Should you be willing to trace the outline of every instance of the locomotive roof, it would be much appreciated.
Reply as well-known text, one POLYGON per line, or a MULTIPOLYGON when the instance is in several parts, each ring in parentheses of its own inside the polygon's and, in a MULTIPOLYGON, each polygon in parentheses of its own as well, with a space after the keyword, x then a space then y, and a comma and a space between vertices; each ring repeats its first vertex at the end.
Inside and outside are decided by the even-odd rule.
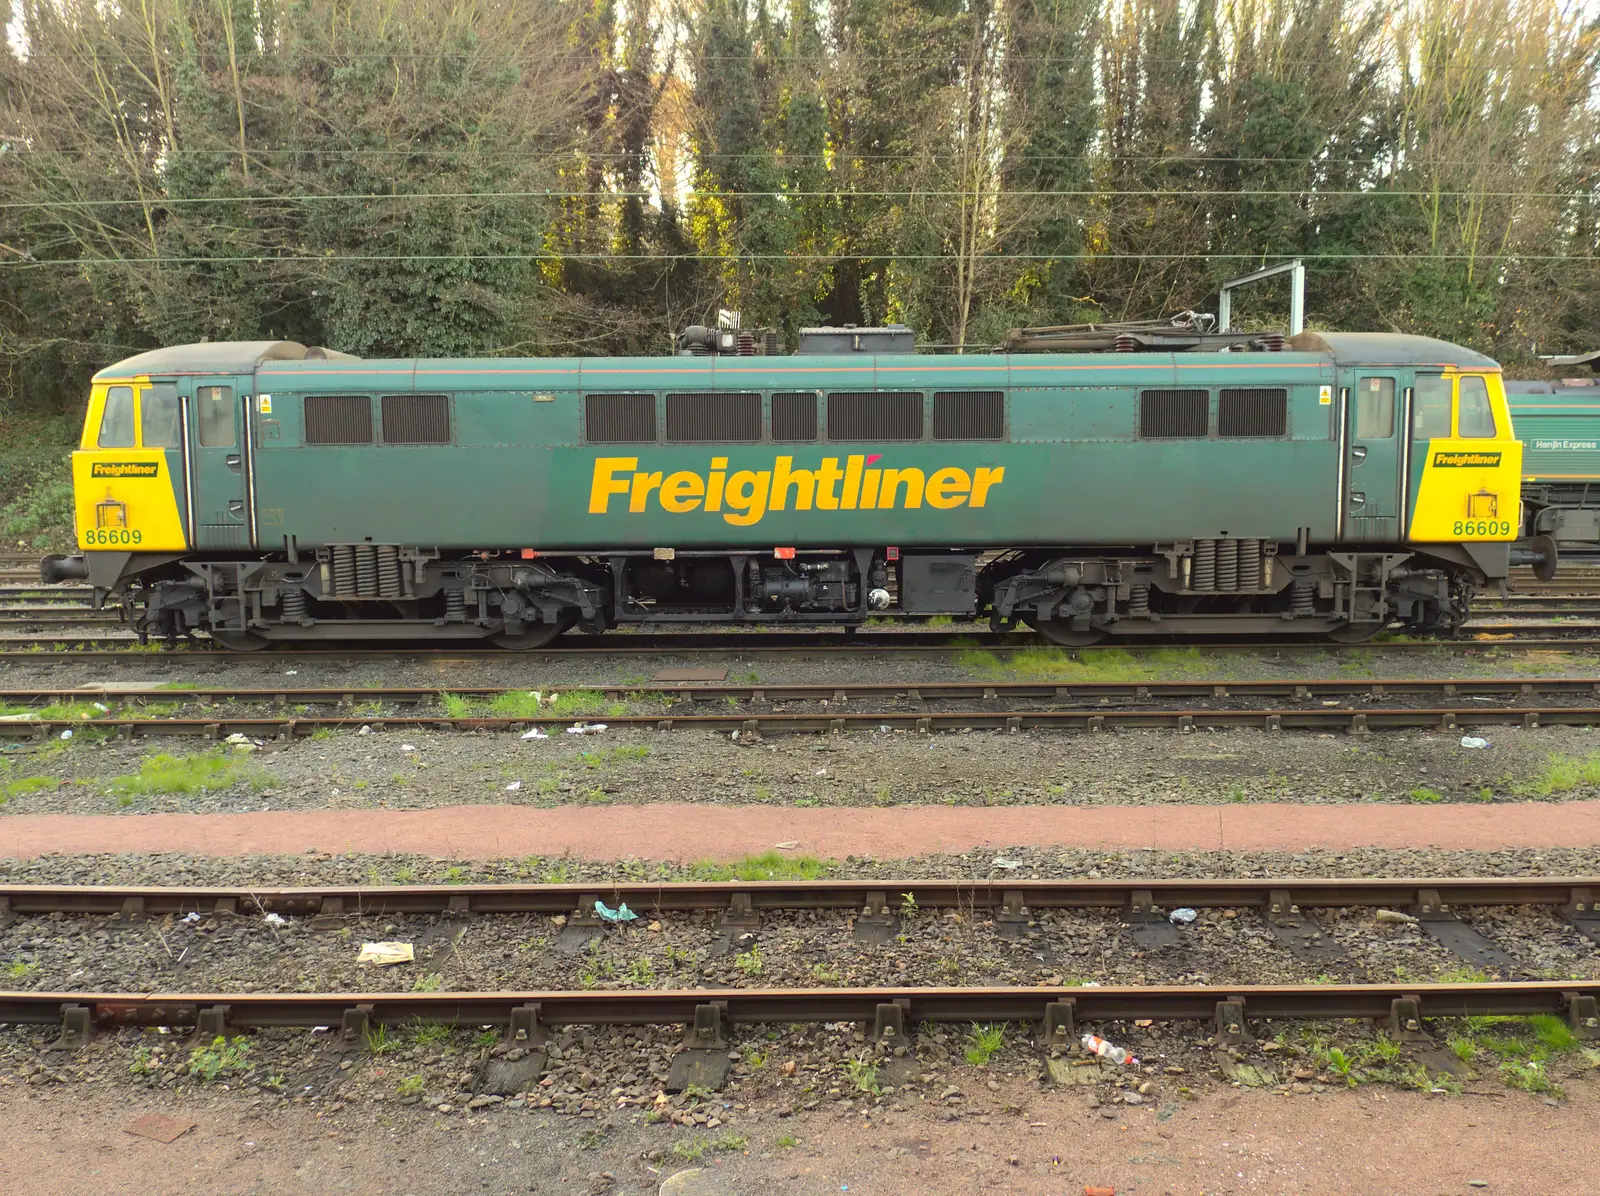
MULTIPOLYGON (((353 372, 364 366, 414 364, 414 359, 365 363, 358 357, 325 349, 307 347, 297 342, 281 341, 212 342, 157 349, 128 358, 95 374, 98 381, 145 375, 252 375, 262 364, 330 361, 349 364, 353 372)), ((1434 338, 1404 334, 1309 332, 1286 340, 1284 348, 1297 353, 1324 355, 1341 365, 1449 366, 1473 369, 1499 369, 1498 363, 1478 352, 1434 338)), ((851 355, 840 357, 823 356, 770 359, 735 359, 758 369, 757 361, 809 366, 821 373, 850 361, 873 360, 874 354, 851 355)), ((1144 353, 1145 358, 1213 359, 1216 365, 1227 366, 1245 355, 1201 353, 1144 353)), ((720 359, 674 357, 631 359, 658 362, 674 373, 692 361, 715 369, 720 359)), ((961 360, 970 368, 979 369, 991 362, 1002 369, 1011 356, 1002 354, 970 354, 961 360)), ((606 358, 565 358, 562 363, 580 372, 599 366, 606 358)), ((950 357, 898 354, 898 359, 950 364, 950 357)), ((1053 357, 1113 359, 1112 354, 1049 354, 1053 357)), ((1042 355, 1020 354, 1014 360, 1039 360, 1042 355)), ((514 359, 503 363, 514 371, 514 359)), ((471 363, 462 361, 449 363, 465 367, 471 363)))
POLYGON ((297 342, 278 340, 272 341, 210 342, 155 349, 121 361, 96 373, 95 380, 118 379, 144 375, 179 375, 252 374, 260 363, 271 360, 293 361, 318 358, 357 361, 355 356, 319 348, 310 348, 297 342))
POLYGON ((1284 347, 1296 351, 1327 352, 1341 365, 1444 365, 1474 369, 1499 369, 1499 364, 1487 356, 1453 343, 1430 337, 1408 334, 1376 333, 1305 332, 1288 339, 1284 347))

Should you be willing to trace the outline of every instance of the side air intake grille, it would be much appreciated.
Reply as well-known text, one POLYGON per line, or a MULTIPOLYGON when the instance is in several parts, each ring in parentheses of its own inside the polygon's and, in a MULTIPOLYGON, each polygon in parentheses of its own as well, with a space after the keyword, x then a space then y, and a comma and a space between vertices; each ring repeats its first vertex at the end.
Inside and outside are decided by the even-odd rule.
POLYGON ((590 443, 652 443, 656 441, 656 397, 652 394, 590 394, 585 396, 586 440, 590 443))
POLYGON ((773 393, 771 404, 771 439, 776 442, 801 442, 816 441, 818 434, 818 396, 813 392, 773 393))
POLYGON ((1144 390, 1140 396, 1140 437, 1146 439, 1185 438, 1206 438, 1208 431, 1209 392, 1205 390, 1144 390))
POLYGON ((695 442, 755 442, 761 440, 762 428, 761 396, 756 393, 708 393, 668 394, 666 399, 667 441, 676 443, 695 442))
POLYGON ((936 392, 934 399, 933 436, 935 440, 1001 440, 1004 434, 1004 396, 1002 392, 936 392))
POLYGON ((382 421, 384 441, 389 444, 420 444, 439 445, 451 443, 449 400, 446 395, 392 395, 382 397, 382 421))
POLYGON ((897 441, 920 440, 923 435, 924 398, 920 392, 835 392, 828 395, 827 427, 829 440, 839 442, 862 441, 897 441))
POLYGON ((369 396, 338 395, 334 396, 309 396, 304 400, 305 444, 332 445, 370 444, 373 440, 372 404, 369 396))
POLYGON ((1249 389, 1224 389, 1219 392, 1218 413, 1218 435, 1225 438, 1279 438, 1287 435, 1287 390, 1279 388, 1253 388, 1249 389))

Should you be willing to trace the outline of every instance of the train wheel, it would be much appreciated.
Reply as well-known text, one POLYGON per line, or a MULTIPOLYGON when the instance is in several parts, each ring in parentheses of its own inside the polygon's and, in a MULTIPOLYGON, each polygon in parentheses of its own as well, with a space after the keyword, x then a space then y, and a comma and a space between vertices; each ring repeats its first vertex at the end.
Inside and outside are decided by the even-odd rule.
POLYGON ((515 651, 529 651, 541 648, 549 644, 568 629, 568 622, 525 625, 528 629, 519 634, 511 634, 503 632, 491 637, 491 642, 500 647, 515 651))
POLYGON ((1361 624, 1348 624, 1329 630, 1325 634, 1328 639, 1338 644, 1355 645, 1369 642, 1386 629, 1386 625, 1379 623, 1363 623, 1361 624))
POLYGON ((249 632, 212 630, 210 634, 213 641, 220 647, 232 652, 249 652, 258 651, 266 647, 269 642, 265 637, 249 632))
POLYGON ((1107 632, 1097 629, 1072 629, 1064 620, 1043 620, 1030 624, 1054 644, 1065 647, 1083 647, 1090 646, 1106 638, 1107 632))

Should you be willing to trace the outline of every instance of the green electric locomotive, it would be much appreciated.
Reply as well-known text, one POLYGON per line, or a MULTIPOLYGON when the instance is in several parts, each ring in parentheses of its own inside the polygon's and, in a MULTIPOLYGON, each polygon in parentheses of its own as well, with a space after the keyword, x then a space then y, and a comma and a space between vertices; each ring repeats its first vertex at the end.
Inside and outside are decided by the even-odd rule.
POLYGON ((928 355, 911 352, 904 330, 810 330, 794 355, 749 354, 750 339, 706 333, 675 357, 565 359, 361 360, 288 342, 214 343, 148 351, 95 376, 74 469, 79 555, 46 561, 46 578, 88 577, 103 598, 123 603, 141 636, 202 632, 235 649, 317 639, 489 640, 513 648, 541 646, 566 628, 685 622, 856 626, 873 617, 944 615, 1032 625, 1062 644, 1114 635, 1299 634, 1361 640, 1392 624, 1447 631, 1464 621, 1473 589, 1504 577, 1519 528, 1520 456, 1496 362, 1453 344, 1405 335, 1327 334, 1231 341, 1224 350, 928 355))

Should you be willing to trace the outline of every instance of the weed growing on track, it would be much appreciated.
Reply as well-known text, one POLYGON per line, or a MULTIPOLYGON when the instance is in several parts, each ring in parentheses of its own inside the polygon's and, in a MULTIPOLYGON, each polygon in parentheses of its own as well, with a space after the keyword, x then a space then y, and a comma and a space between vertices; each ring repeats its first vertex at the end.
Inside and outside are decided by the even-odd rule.
POLYGON ((1121 682, 1180 679, 1187 675, 1204 671, 1208 677, 1225 676, 1229 671, 1226 663, 1209 659, 1197 648, 1177 648, 1135 653, 1122 649, 1069 650, 1051 647, 1023 649, 1003 657, 981 649, 959 651, 954 657, 956 666, 981 676, 1009 680, 1054 679, 1066 682, 1121 682))
POLYGON ((1518 795, 1545 797, 1567 792, 1579 787, 1600 785, 1600 753, 1592 753, 1583 757, 1551 754, 1543 772, 1535 781, 1513 788, 1518 795))
POLYGON ((974 1023, 968 1036, 969 1042, 964 1053, 967 1061, 975 1066, 986 1066, 1003 1044, 1005 1029, 1009 1023, 993 1024, 982 1024, 974 1023))
POLYGON ((1408 796, 1412 802, 1423 803, 1437 803, 1443 800, 1442 795, 1434 789, 1423 787, 1410 789, 1408 796))
POLYGON ((254 1071, 255 1066, 248 1058, 252 1046, 244 1037, 236 1037, 231 1042, 223 1036, 216 1036, 208 1047, 196 1047, 191 1051, 187 1070, 190 1075, 208 1082, 231 1076, 247 1074, 254 1071))
POLYGON ((690 869, 691 879, 698 881, 723 881, 736 879, 746 881, 779 880, 816 880, 831 872, 832 864, 809 855, 789 856, 773 850, 757 855, 749 855, 732 864, 722 864, 707 860, 697 861, 690 869))
POLYGON ((109 792, 121 798, 162 794, 187 794, 218 791, 246 781, 259 788, 270 782, 267 775, 238 756, 216 750, 179 757, 162 753, 147 758, 142 764, 139 773, 115 777, 109 782, 109 792))
POLYGON ((12 798, 23 796, 27 794, 57 787, 59 783, 56 778, 47 776, 35 776, 12 779, 8 781, 0 781, 0 804, 4 804, 12 798))

